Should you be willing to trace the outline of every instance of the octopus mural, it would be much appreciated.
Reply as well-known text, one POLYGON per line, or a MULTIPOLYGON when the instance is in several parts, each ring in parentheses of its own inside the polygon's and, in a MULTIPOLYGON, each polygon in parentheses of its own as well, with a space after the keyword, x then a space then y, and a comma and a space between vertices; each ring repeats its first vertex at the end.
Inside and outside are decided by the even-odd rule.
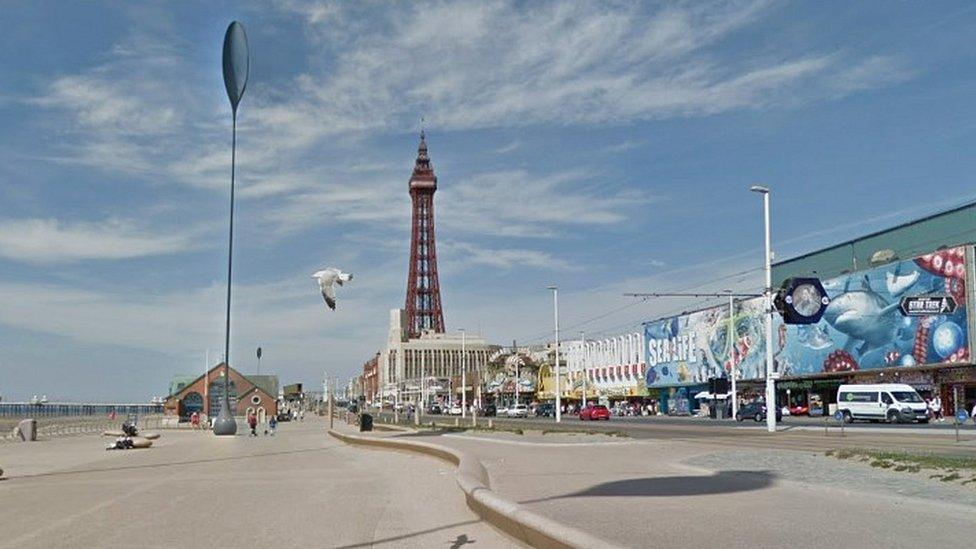
MULTIPOLYGON (((926 364, 959 363, 969 361, 968 318, 966 295, 966 248, 957 247, 941 250, 912 259, 823 281, 831 300, 820 322, 810 325, 785 325, 778 315, 774 316, 774 358, 779 372, 785 376, 843 372, 888 367, 908 367, 926 364), (952 313, 922 316, 906 316, 900 309, 901 299, 907 296, 952 296, 958 306, 952 313)), ((706 382, 709 377, 729 377, 734 367, 738 379, 762 378, 765 370, 762 298, 738 303, 730 321, 727 307, 718 307, 645 324, 645 356, 648 366, 645 380, 648 387, 706 382)))

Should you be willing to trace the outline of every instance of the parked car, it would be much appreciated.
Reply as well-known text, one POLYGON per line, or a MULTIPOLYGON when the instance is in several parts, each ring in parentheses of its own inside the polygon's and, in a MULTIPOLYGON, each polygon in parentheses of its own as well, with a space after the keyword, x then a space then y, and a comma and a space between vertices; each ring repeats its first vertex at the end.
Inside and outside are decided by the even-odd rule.
MULTIPOLYGON (((757 422, 763 421, 766 419, 767 409, 764 402, 750 402, 739 407, 735 420, 742 421, 745 419, 750 418, 757 422)), ((781 422, 782 418, 781 410, 777 409, 776 412, 776 420, 781 422)))
POLYGON ((458 416, 462 415, 462 409, 460 404, 455 403, 451 405, 448 411, 448 414, 454 416, 458 416))
POLYGON ((498 412, 495 405, 491 403, 488 403, 483 410, 482 415, 488 417, 496 416, 498 412))
POLYGON ((524 404, 516 404, 509 407, 506 412, 507 417, 512 418, 528 418, 528 406, 524 404))
POLYGON ((427 413, 431 415, 439 415, 443 413, 443 412, 439 404, 433 404, 428 408, 427 413))
POLYGON ((542 403, 536 407, 535 412, 535 416, 540 417, 555 417, 555 407, 553 403, 542 403))
POLYGON ((808 415, 809 413, 809 407, 805 405, 796 405, 788 408, 789 412, 789 415, 793 416, 808 415))
POLYGON ((496 411, 496 415, 499 417, 503 417, 507 416, 508 406, 503 404, 503 405, 497 407, 496 411))
POLYGON ((837 399, 837 409, 843 414, 845 422, 850 423, 855 420, 886 421, 890 423, 901 422, 914 422, 927 423, 929 419, 927 404, 910 385, 903 384, 865 384, 863 385, 842 385, 838 388, 837 399))
POLYGON ((581 421, 590 420, 610 420, 610 411, 605 405, 588 405, 580 410, 578 416, 581 421))

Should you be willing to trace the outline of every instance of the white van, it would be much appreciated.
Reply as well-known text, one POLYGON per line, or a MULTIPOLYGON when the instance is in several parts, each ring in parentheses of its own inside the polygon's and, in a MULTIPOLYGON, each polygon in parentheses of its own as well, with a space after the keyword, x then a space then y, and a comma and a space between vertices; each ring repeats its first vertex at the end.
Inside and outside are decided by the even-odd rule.
POLYGON ((890 423, 901 422, 914 422, 927 423, 929 419, 927 406, 925 402, 911 386, 904 384, 867 384, 863 385, 840 385, 837 395, 837 408, 844 416, 844 421, 848 423, 856 420, 886 421, 890 423))

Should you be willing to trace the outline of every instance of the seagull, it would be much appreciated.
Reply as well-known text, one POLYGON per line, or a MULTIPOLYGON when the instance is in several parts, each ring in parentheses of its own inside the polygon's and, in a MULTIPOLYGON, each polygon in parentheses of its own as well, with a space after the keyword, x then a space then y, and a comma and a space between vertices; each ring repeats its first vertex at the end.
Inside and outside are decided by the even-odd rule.
POLYGON ((335 310, 336 306, 336 300, 334 284, 342 285, 345 282, 351 281, 353 277, 352 274, 341 272, 339 269, 330 267, 312 274, 311 277, 317 279, 322 295, 329 309, 335 310))

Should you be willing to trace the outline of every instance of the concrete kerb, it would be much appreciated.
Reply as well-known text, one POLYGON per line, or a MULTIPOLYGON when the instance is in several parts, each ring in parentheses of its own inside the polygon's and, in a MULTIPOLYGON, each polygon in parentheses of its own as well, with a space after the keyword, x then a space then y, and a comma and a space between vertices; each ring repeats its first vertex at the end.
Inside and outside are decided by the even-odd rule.
POLYGON ((345 434, 329 430, 330 435, 346 443, 408 451, 429 455, 453 464, 457 467, 457 483, 465 494, 468 506, 484 520, 516 539, 530 546, 545 549, 588 548, 602 548, 613 549, 619 546, 567 525, 540 515, 500 496, 490 489, 488 473, 481 462, 468 453, 431 443, 390 438, 378 438, 345 434))

